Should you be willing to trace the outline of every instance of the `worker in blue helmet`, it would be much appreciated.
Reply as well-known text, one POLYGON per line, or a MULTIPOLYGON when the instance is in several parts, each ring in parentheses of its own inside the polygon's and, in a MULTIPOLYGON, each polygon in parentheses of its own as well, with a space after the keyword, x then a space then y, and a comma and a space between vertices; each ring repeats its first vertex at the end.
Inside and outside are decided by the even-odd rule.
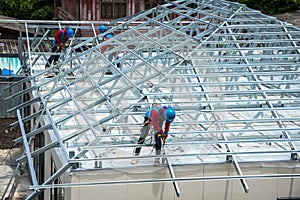
MULTIPOLYGON (((155 104, 152 104, 151 108, 147 110, 144 116, 144 122, 143 126, 141 130, 141 134, 138 140, 138 144, 143 144, 150 130, 150 126, 152 125, 155 131, 155 136, 154 134, 155 142, 156 155, 161 155, 161 148, 162 144, 161 140, 162 140, 164 144, 168 136, 168 131, 169 133, 171 123, 173 122, 176 116, 176 113, 172 106, 164 106, 158 103, 153 103, 155 104), (162 128, 164 123, 164 129, 162 128)), ((142 147, 136 147, 133 155, 137 156, 140 154, 141 148, 142 147)), ((155 158, 154 166, 159 166, 160 164, 160 158, 155 158)), ((130 163, 135 164, 139 161, 137 159, 133 159, 130 163)))
MULTIPOLYGON (((108 30, 108 26, 104 24, 103 24, 99 26, 99 29, 100 33, 103 33, 107 31, 108 30)), ((107 33, 103 38, 105 41, 113 38, 113 33, 107 33)), ((107 45, 103 46, 101 49, 101 53, 104 53, 108 47, 107 45)))
POLYGON ((105 40, 108 40, 113 38, 113 34, 111 33, 109 33, 105 35, 105 40))
MULTIPOLYGON (((115 59, 118 59, 118 57, 114 52, 112 55, 111 53, 108 57, 108 59, 110 62, 114 62, 115 59)), ((104 38, 105 41, 112 39, 114 36, 114 34, 113 33, 109 33, 105 35, 104 38)), ((109 45, 104 45, 101 49, 101 53, 103 53, 107 50, 108 46, 109 45)), ((121 64, 119 62, 115 65, 119 68, 121 68, 121 64)))
MULTIPOLYGON (((69 38, 73 37, 74 33, 74 30, 71 28, 68 27, 61 30, 58 30, 54 35, 54 40, 52 41, 52 45, 51 52, 53 53, 57 53, 66 49, 65 48, 66 43, 69 39, 69 38)), ((60 56, 61 55, 51 55, 47 61, 45 68, 49 68, 53 61, 55 62, 53 63, 57 63, 60 56)))
MULTIPOLYGON (((109 33, 105 35, 104 38, 105 41, 109 40, 113 38, 113 33, 109 33)), ((104 45, 101 49, 101 53, 104 53, 108 47, 108 45, 104 45)))

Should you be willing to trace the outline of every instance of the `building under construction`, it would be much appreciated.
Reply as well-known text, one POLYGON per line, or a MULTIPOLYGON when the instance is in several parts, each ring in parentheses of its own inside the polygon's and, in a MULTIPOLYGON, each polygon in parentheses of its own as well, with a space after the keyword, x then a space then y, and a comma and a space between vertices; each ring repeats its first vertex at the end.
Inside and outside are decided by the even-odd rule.
POLYGON ((13 198, 22 169, 27 166, 31 177, 30 194, 26 199, 61 199, 70 200, 95 199, 198 199, 238 199, 249 200, 300 199, 300 116, 300 29, 238 3, 221 0, 176 0, 128 17, 107 21, 24 21, 4 20, 0 23, 17 23, 26 34, 19 38, 19 51, 19 56, 22 63, 22 72, 26 76, 3 89, 8 92, 19 86, 24 89, 13 93, 4 100, 10 101, 15 98, 23 98, 22 102, 7 111, 17 115, 18 119, 11 127, 21 126, 22 136, 13 142, 24 145, 24 154, 17 159, 18 163, 16 170, 1 199, 13 198), (154 102, 172 106, 176 111, 176 117, 172 125, 161 156, 157 156, 153 150, 154 132, 149 134, 135 165, 131 164, 137 144, 145 113, 154 102), (58 65, 45 69, 46 62, 51 53, 50 48, 53 37, 52 31, 66 26, 74 28, 75 32, 65 53, 61 54, 58 65), (110 29, 100 34, 98 27, 105 23, 110 29), (114 33, 114 37, 108 41, 102 39, 107 32, 114 33), (153 160, 158 157, 162 160, 161 166, 153 166, 153 160), (90 38, 79 35, 80 31, 93 33, 90 38), (56 75, 49 78, 44 76, 56 69, 56 75), (102 47, 108 48, 101 54, 102 47), (71 72, 76 76, 69 76, 71 72))

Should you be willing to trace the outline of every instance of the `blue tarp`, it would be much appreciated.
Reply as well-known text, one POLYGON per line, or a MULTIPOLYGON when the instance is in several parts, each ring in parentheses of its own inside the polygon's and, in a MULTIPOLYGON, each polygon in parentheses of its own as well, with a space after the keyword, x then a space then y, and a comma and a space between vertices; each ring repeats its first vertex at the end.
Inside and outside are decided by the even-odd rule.
POLYGON ((0 67, 2 70, 2 75, 12 75, 18 71, 21 67, 21 63, 19 59, 20 58, 14 57, 0 57, 0 67))
POLYGON ((4 76, 14 75, 14 70, 5 69, 1 69, 2 71, 1 75, 4 76))

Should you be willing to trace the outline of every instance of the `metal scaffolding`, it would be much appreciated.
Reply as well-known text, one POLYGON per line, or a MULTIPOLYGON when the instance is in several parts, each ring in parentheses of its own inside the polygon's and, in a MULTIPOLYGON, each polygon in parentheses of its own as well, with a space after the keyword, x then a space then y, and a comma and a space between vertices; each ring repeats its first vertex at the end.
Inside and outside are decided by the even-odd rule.
MULTIPOLYGON (((26 198, 31 199, 47 188, 72 187, 93 185, 162 182, 173 182, 178 197, 180 193, 177 182, 181 181, 230 180, 240 180, 246 192, 250 191, 246 179, 282 178, 293 177, 299 178, 300 174, 258 174, 244 175, 239 163, 258 162, 288 161, 298 163, 300 156, 300 118, 298 113, 300 109, 300 29, 235 2, 203 0, 199 1, 179 0, 173 1, 136 15, 109 22, 57 21, 7 21, 11 23, 18 23, 27 34, 19 39, 27 43, 26 49, 20 48, 24 72, 29 76, 5 89, 26 83, 27 88, 7 98, 9 100, 17 96, 28 95, 32 98, 8 111, 18 113, 18 121, 11 126, 21 126, 22 134, 15 142, 24 144, 24 155, 17 159, 19 163, 28 162, 32 179, 32 195, 26 198), (164 146, 165 154, 161 156, 166 162, 170 172, 170 179, 132 180, 99 182, 54 184, 54 179, 71 170, 80 170, 116 168, 127 168, 131 166, 130 161, 134 157, 133 150, 137 144, 144 113, 154 102, 171 105, 175 108, 177 115, 172 125, 167 142, 164 146), (76 32, 93 31, 94 38, 79 37, 77 33, 71 40, 69 47, 60 60, 57 75, 46 79, 44 75, 55 68, 44 69, 50 51, 39 51, 40 47, 49 47, 52 37, 49 32, 65 26, 73 27, 76 32), (231 175, 212 177, 175 177, 173 166, 220 163, 231 162, 234 166, 238 175, 231 175), (50 150, 56 151, 64 165, 42 183, 37 180, 33 159, 50 150), (52 142, 43 144, 38 148, 29 148, 32 139, 48 133, 52 142), (105 33, 100 34, 97 29, 101 23, 106 23, 115 34, 113 38, 107 41, 102 40, 105 33), (22 115, 20 111, 29 106, 33 109, 30 115, 22 115), (31 130, 25 130, 23 125, 32 122, 31 130), (33 30, 35 36, 29 36, 28 30, 33 30), (105 46, 109 47, 103 54, 100 50, 105 46), (72 72, 76 73, 75 78, 67 75, 72 72)), ((153 146, 150 135, 139 158, 144 161, 140 166, 150 166, 156 156, 151 154, 153 146)))

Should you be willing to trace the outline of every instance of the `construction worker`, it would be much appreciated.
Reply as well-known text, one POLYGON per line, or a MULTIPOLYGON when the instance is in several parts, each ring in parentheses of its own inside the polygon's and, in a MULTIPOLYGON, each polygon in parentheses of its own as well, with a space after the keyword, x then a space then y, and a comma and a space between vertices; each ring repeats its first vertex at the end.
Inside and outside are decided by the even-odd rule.
MULTIPOLYGON (((103 33, 107 31, 108 29, 108 27, 107 26, 103 24, 104 25, 99 26, 99 29, 100 33, 103 33)), ((109 33, 107 34, 103 37, 105 41, 110 39, 114 36, 113 35, 112 33, 109 33)), ((104 53, 105 51, 108 47, 107 45, 103 46, 101 49, 101 53, 104 53)))
MULTIPOLYGON (((113 33, 109 33, 104 36, 104 40, 106 41, 113 38, 113 33)), ((104 53, 108 47, 108 45, 106 45, 101 48, 101 53, 104 53)))
MULTIPOLYGON (((58 30, 54 35, 54 39, 52 43, 51 53, 56 53, 61 51, 65 49, 65 45, 66 43, 69 39, 71 37, 74 35, 74 30, 71 28, 66 28, 62 30, 58 30)), ((53 63, 57 63, 60 56, 58 55, 51 55, 48 60, 45 66, 45 68, 49 68, 53 61, 55 62, 53 63)))
MULTIPOLYGON (((138 140, 138 144, 143 144, 150 130, 150 126, 153 126, 153 128, 155 132, 154 139, 155 137, 155 145, 156 155, 161 155, 161 147, 162 145, 161 140, 165 143, 166 138, 167 140, 169 129, 170 131, 170 126, 174 119, 176 115, 175 110, 170 106, 164 106, 158 103, 153 103, 155 104, 152 104, 151 108, 147 110, 144 116, 144 121, 143 126, 141 130, 141 134, 138 140), (165 122, 164 131, 163 128, 163 123, 165 122)), ((134 152, 135 156, 139 156, 141 149, 141 147, 137 147, 134 152)), ((155 158, 154 166, 155 165, 156 166, 160 165, 160 158, 155 158)), ((135 164, 139 161, 137 159, 133 159, 130 163, 135 164)))
MULTIPOLYGON (((112 32, 105 34, 103 38, 104 38, 104 42, 105 41, 112 39, 114 37, 114 33, 110 33, 112 32)), ((117 57, 116 53, 113 53, 108 56, 108 60, 111 62, 113 62, 113 60, 118 59, 118 55, 117 57)), ((105 25, 101 25, 100 27, 99 25, 99 29, 100 33, 103 33, 107 31, 108 29, 109 28, 105 25)), ((107 50, 108 46, 109 45, 104 45, 101 49, 101 53, 103 53, 107 50)), ((121 68, 121 65, 122 64, 118 63, 115 65, 119 68, 121 68)))

